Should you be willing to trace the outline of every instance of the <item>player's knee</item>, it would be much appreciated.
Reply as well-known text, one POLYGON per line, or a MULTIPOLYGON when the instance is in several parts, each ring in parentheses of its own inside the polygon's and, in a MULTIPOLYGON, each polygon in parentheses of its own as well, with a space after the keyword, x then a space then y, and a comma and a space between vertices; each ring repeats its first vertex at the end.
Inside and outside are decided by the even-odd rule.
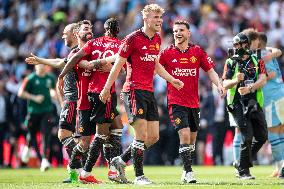
POLYGON ((58 131, 58 139, 61 141, 66 138, 72 136, 72 133, 69 131, 65 131, 61 129, 58 131))
POLYGON ((146 134, 142 133, 143 134, 136 135, 135 139, 136 137, 136 140, 147 141, 147 139, 148 139, 146 134))
POLYGON ((82 137, 82 138, 79 143, 80 145, 84 150, 85 152, 89 147, 91 138, 89 137, 82 137))
POLYGON ((147 138, 147 142, 149 145, 153 145, 154 144, 159 140, 159 136, 155 136, 147 138))
POLYGON ((187 132, 189 131, 185 129, 181 129, 179 132, 179 137, 181 142, 184 143, 189 143, 190 141, 190 132, 187 132))

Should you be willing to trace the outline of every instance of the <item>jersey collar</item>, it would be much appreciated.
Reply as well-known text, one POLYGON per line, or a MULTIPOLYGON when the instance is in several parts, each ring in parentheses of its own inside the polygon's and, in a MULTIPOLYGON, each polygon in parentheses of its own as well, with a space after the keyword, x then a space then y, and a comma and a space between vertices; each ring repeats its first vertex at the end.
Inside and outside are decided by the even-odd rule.
POLYGON ((189 49, 192 45, 193 47, 193 45, 189 43, 187 49, 183 50, 179 49, 178 47, 173 44, 173 45, 179 52, 184 53, 188 52, 189 49))
POLYGON ((143 31, 143 28, 140 28, 140 31, 144 36, 145 37, 150 40, 152 40, 155 36, 157 34, 153 34, 155 35, 151 38, 143 31))

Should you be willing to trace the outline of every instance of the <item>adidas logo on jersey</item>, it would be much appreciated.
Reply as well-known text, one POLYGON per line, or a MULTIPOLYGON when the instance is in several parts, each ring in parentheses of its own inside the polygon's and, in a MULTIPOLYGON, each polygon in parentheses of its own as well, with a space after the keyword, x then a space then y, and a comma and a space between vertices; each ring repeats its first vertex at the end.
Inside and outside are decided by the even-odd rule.
POLYGON ((146 50, 148 48, 145 46, 143 46, 142 49, 146 50))
POLYGON ((172 60, 173 64, 174 63, 178 61, 175 59, 172 60))

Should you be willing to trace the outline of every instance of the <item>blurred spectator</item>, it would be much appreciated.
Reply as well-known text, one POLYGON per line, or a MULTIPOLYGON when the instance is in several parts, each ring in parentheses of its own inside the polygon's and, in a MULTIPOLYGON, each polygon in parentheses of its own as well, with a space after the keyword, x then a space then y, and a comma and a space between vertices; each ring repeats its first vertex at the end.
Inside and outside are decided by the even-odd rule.
POLYGON ((3 144, 4 140, 6 134, 8 134, 9 128, 9 126, 11 122, 11 107, 8 94, 6 93, 5 88, 5 82, 2 80, 0 80, 0 120, 0 166, 1 168, 4 164, 4 148, 3 144))

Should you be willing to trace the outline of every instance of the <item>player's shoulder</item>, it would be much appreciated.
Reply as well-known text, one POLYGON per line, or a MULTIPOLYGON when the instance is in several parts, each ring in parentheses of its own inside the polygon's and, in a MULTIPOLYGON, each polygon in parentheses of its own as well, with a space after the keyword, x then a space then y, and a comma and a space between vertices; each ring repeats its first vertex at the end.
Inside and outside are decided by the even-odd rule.
POLYGON ((80 49, 77 45, 76 47, 72 48, 69 54, 73 54, 77 53, 80 49))
POLYGON ((36 78, 37 76, 35 72, 33 72, 29 74, 26 78, 28 80, 32 80, 36 78))
POLYGON ((142 29, 137 29, 139 30, 134 31, 126 36, 123 41, 126 41, 131 42, 138 38, 139 37, 143 35, 143 34, 141 30, 142 29))
POLYGON ((167 53, 171 52, 176 51, 176 48, 174 44, 172 44, 168 46, 160 52, 163 54, 163 53, 167 53))
POLYGON ((49 71, 46 75, 46 78, 50 79, 55 80, 55 78, 56 78, 54 74, 50 72, 49 71))
POLYGON ((204 49, 200 46, 196 44, 193 43, 189 43, 189 49, 195 50, 199 50, 204 51, 204 49))

